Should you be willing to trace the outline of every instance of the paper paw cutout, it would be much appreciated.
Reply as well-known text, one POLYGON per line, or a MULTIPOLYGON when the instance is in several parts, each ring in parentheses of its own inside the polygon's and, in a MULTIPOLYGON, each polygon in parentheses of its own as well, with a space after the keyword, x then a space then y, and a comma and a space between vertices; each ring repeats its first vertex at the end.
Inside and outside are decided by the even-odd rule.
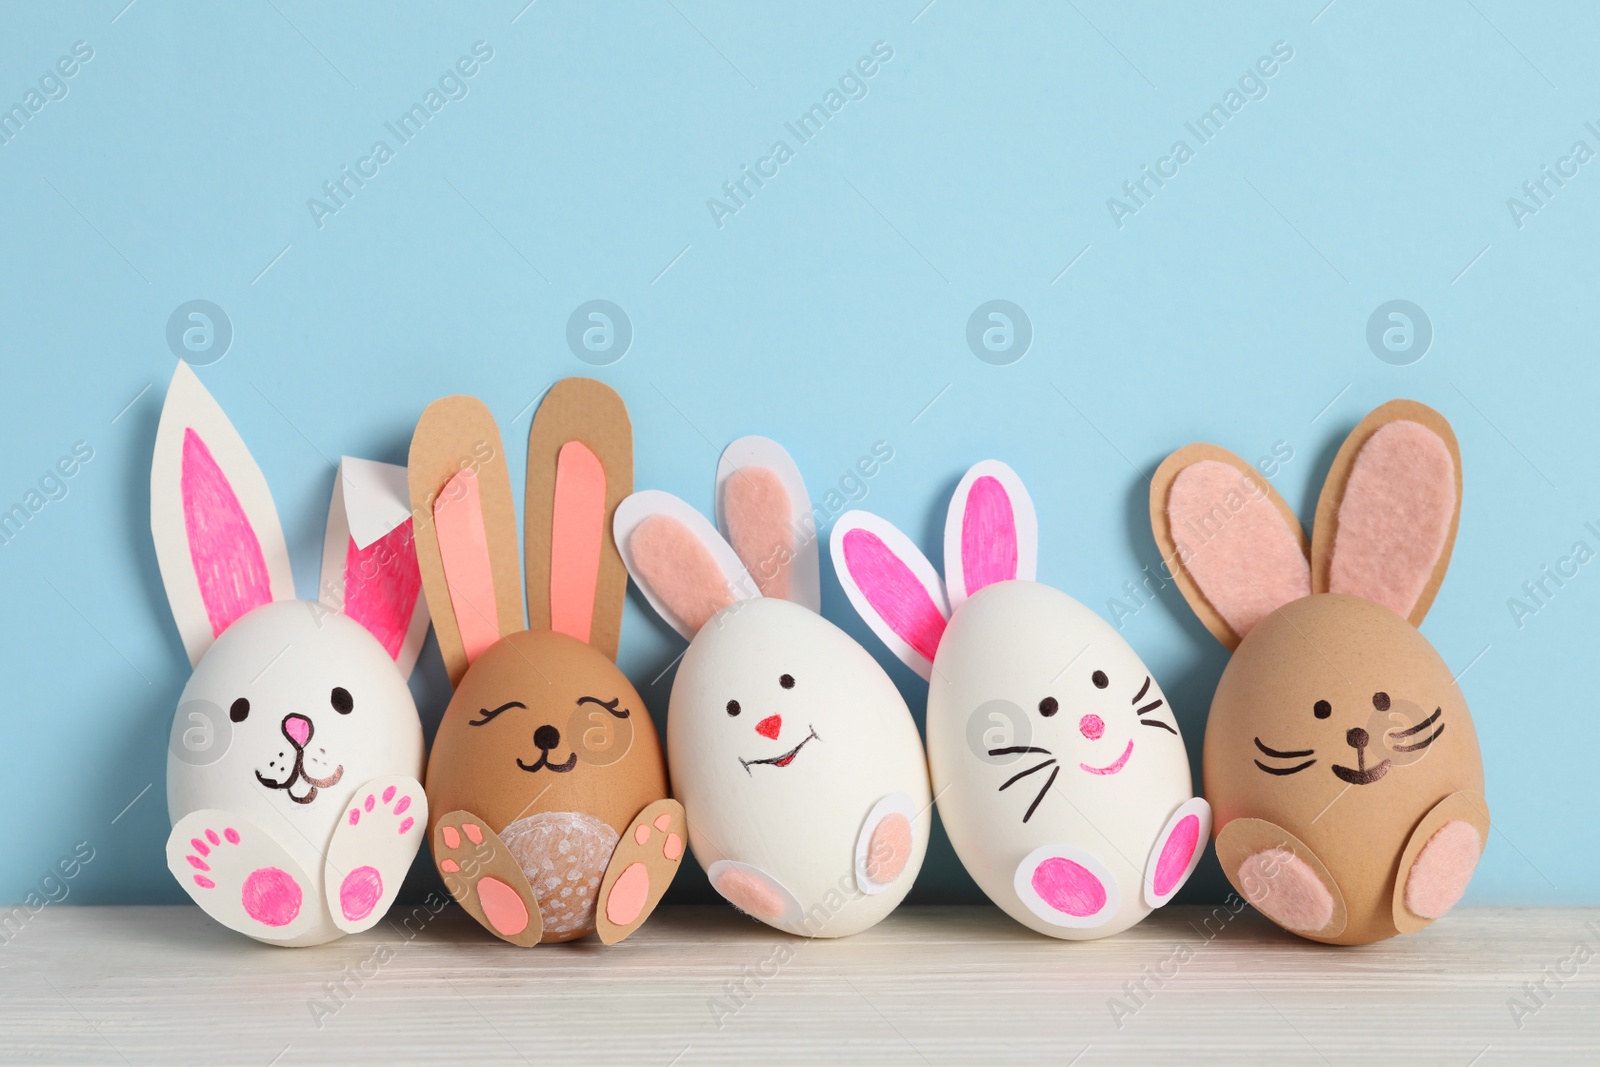
POLYGON ((615 944, 630 935, 648 918, 675 876, 684 853, 686 826, 683 807, 676 800, 665 799, 655 802, 642 810, 622 837, 610 860, 600 886, 595 927, 604 945, 615 944))
POLYGON ((1470 881, 1488 837, 1489 817, 1483 796, 1459 791, 1439 803, 1424 817, 1413 832, 1399 863, 1393 912, 1396 927, 1403 933, 1416 932, 1448 912, 1459 900, 1470 881))
POLYGON ((803 917, 802 906, 792 892, 770 875, 755 866, 737 861, 721 860, 712 864, 706 871, 713 887, 740 911, 771 925, 799 924, 803 917))
POLYGON ((1202 797, 1192 797, 1177 808, 1159 834, 1148 858, 1144 874, 1143 894, 1147 905, 1153 909, 1167 904, 1192 874, 1199 862, 1211 833, 1212 819, 1210 805, 1202 797))
POLYGON ((485 928, 510 943, 526 947, 538 944, 544 932, 537 900, 520 865, 500 838, 474 815, 465 811, 454 811, 442 817, 436 827, 433 844, 435 862, 451 895, 485 928))
POLYGON ((894 793, 884 797, 875 804, 869 813, 858 836, 855 852, 855 877, 858 888, 865 894, 879 894, 890 888, 904 871, 910 859, 913 845, 912 823, 917 813, 911 798, 904 793, 894 793))
POLYGON ((312 884, 281 844, 254 824, 225 811, 207 809, 188 814, 175 825, 166 847, 169 868, 193 899, 209 916, 231 929, 265 940, 288 942, 312 925, 318 905, 314 892, 308 907, 306 895, 312 884))
POLYGON ((1237 818, 1229 822, 1216 837, 1218 859, 1243 897, 1276 924, 1292 932, 1322 938, 1338 937, 1349 923, 1346 903, 1336 881, 1321 860, 1295 836, 1271 822, 1250 818, 1237 818))
POLYGON ((1014 888, 1024 904, 1038 917, 1053 925, 1071 928, 1088 929, 1102 925, 1119 911, 1121 902, 1115 879, 1101 862, 1085 850, 1068 846, 1041 846, 1029 854, 1018 867, 1014 876, 1014 888))
POLYGON ((371 780, 358 790, 330 842, 324 876, 324 888, 334 923, 348 934, 370 929, 387 913, 420 846, 427 817, 426 795, 415 779, 401 776, 371 780))

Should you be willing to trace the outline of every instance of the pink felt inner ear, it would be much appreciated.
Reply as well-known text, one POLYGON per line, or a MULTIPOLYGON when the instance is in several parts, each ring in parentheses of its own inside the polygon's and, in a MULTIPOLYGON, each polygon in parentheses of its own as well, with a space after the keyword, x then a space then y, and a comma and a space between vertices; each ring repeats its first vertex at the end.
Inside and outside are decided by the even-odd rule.
POLYGON ((221 635, 232 623, 247 612, 273 599, 268 570, 258 539, 228 479, 195 429, 186 427, 182 455, 181 489, 187 537, 192 564, 214 637, 221 635))
POLYGON ((920 655, 932 663, 947 622, 927 590, 910 569, 877 535, 863 529, 851 529, 843 537, 843 550, 846 566, 852 579, 876 612, 896 635, 920 655))
POLYGON ((606 472, 597 456, 580 441, 568 441, 559 451, 552 512, 550 587, 551 629, 587 642, 590 636, 605 526, 606 472))
POLYGON ((1278 607, 1310 595, 1310 568, 1297 536, 1267 495, 1235 468, 1221 461, 1203 460, 1183 469, 1172 483, 1168 504, 1168 517, 1181 562, 1213 608, 1241 638, 1278 607))
POLYGON ((421 590, 420 572, 416 556, 411 520, 407 520, 363 550, 358 549, 353 538, 348 542, 345 565, 344 613, 365 627, 382 645, 392 658, 398 657, 406 639, 421 590))
POLYGON ((476 471, 469 468, 458 471, 446 484, 434 502, 434 524, 454 617, 469 664, 500 639, 500 631, 495 587, 476 471))
POLYGON ((1329 591, 1360 596, 1382 605, 1407 618, 1430 580, 1444 547, 1457 504, 1453 453, 1438 435, 1418 423, 1401 420, 1380 427, 1361 448, 1352 467, 1340 507, 1329 575, 1329 591))
POLYGON ((736 471, 725 483, 723 505, 731 546, 754 578, 763 596, 789 599, 791 586, 789 564, 795 549, 795 539, 791 524, 791 500, 780 476, 770 469, 750 467, 736 471))
POLYGON ((684 523, 667 515, 655 514, 646 518, 635 527, 628 540, 637 574, 690 632, 696 632, 718 612, 733 602, 725 577, 710 552, 684 523))
POLYGON ((965 592, 970 596, 989 584, 1016 579, 1018 564, 1018 538, 1014 513, 1009 495, 1000 481, 991 475, 975 479, 969 490, 962 521, 962 564, 965 592))

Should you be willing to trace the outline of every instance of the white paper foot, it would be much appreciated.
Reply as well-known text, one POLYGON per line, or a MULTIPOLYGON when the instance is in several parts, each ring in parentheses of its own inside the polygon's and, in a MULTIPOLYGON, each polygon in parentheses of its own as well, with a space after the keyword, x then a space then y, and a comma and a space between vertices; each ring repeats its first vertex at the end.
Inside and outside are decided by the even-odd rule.
POLYGON ((427 818, 427 800, 422 788, 412 777, 397 776, 375 779, 363 785, 354 795, 330 843, 324 875, 326 897, 334 924, 347 933, 358 933, 375 925, 388 911, 423 840, 427 818))
POLYGON ((215 920, 233 930, 267 941, 289 941, 313 925, 320 904, 313 885, 287 851, 272 837, 256 825, 224 810, 202 809, 179 820, 167 842, 168 868, 198 905, 215 920))

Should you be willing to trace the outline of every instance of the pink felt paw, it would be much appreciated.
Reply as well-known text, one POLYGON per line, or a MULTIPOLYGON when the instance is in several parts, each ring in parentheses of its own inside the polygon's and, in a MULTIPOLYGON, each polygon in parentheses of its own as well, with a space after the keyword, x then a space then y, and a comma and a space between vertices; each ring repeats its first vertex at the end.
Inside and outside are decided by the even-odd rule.
POLYGON ((866 863, 866 873, 873 882, 885 884, 894 882, 905 869, 911 855, 912 838, 910 821, 902 814, 896 812, 890 814, 880 821, 871 834, 866 863))
POLYGON ((1447 913, 1461 898, 1473 874, 1482 850, 1482 842, 1475 827, 1463 820, 1452 820, 1435 832, 1417 857, 1407 877, 1405 891, 1405 906, 1415 915, 1428 919, 1436 919, 1447 913))
POLYGON ((1311 866, 1287 849, 1269 849, 1249 855, 1240 865, 1235 883, 1244 887, 1246 899, 1271 920, 1291 931, 1314 932, 1324 929, 1334 919, 1335 905, 1332 895, 1311 866))
POLYGON ((784 910, 784 901, 776 890, 747 872, 735 869, 726 872, 716 881, 716 889, 734 906, 758 919, 769 922, 781 920, 784 910))

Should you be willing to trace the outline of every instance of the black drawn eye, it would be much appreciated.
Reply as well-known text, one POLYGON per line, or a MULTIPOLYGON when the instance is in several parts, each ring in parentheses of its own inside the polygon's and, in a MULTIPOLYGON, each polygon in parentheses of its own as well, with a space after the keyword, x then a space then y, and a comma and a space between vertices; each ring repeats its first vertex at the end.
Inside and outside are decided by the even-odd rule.
POLYGON ((513 708, 526 709, 526 704, 516 701, 511 701, 493 709, 485 708, 480 709, 478 719, 468 721, 470 726, 481 726, 487 724, 506 711, 513 708))
POLYGON ((1104 671, 1097 670, 1092 673, 1091 679, 1094 685, 1098 689, 1103 689, 1107 688, 1109 684, 1109 680, 1104 671))
POLYGON ((250 710, 250 704, 247 698, 240 697, 233 702, 229 711, 231 721, 236 723, 244 721, 248 715, 250 710))
POLYGON ((589 695, 578 698, 577 705, 581 707, 586 704, 593 704, 605 709, 612 716, 619 719, 626 719, 630 717, 631 713, 630 709, 620 708, 620 696, 607 701, 589 695))
POLYGON ((1038 706, 1039 713, 1045 717, 1050 717, 1055 715, 1059 709, 1059 703, 1056 698, 1049 696, 1041 700, 1038 706))
POLYGON ((779 683, 782 688, 786 690, 791 689, 795 686, 795 680, 792 675, 786 673, 780 676, 779 683))
POLYGON ((335 711, 341 714, 349 714, 353 709, 353 698, 347 689, 340 687, 333 687, 330 696, 330 702, 335 711))
POLYGON ((1374 694, 1372 700, 1375 709, 1379 711, 1386 711, 1390 710, 1391 704, 1390 696, 1385 692, 1380 691, 1374 694))
POLYGON ((1318 700, 1314 705, 1313 709, 1315 717, 1319 719, 1326 719, 1331 716, 1332 711, 1331 704, 1325 700, 1318 700))
POLYGON ((729 716, 738 716, 742 710, 740 704, 737 700, 729 700, 726 706, 726 710, 729 716))

